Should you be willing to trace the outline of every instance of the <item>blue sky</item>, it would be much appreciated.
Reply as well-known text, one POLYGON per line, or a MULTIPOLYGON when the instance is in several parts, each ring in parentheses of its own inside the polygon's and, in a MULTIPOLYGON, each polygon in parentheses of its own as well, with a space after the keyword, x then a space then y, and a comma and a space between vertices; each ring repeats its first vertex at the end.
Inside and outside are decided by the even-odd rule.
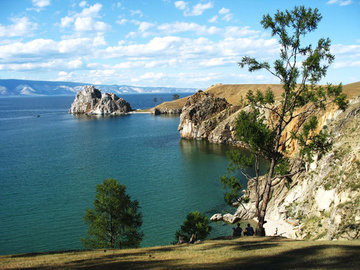
POLYGON ((360 81, 360 0, 328 0, 304 1, 290 0, 286 1, 252 0, 186 0, 108 0, 104 1, 60 0, 0 0, 0 79, 21 79, 71 81, 101 84, 122 84, 142 86, 164 86, 204 88, 217 83, 278 83, 277 79, 265 72, 250 73, 245 69, 240 69, 237 64, 243 56, 251 56, 261 60, 274 61, 278 55, 279 48, 277 40, 261 27, 260 21, 265 13, 273 14, 278 10, 292 9, 296 4, 319 9, 323 17, 317 30, 306 38, 307 42, 315 43, 320 37, 329 37, 332 42, 332 50, 336 58, 323 82, 340 83, 348 83, 360 81))

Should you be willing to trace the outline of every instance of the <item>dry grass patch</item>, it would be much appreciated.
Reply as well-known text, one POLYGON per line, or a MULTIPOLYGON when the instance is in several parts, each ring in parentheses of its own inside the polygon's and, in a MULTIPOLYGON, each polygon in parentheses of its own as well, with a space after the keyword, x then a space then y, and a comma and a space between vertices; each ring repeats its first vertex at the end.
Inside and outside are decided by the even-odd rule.
POLYGON ((297 241, 278 238, 269 238, 245 237, 237 239, 229 240, 211 240, 195 245, 168 246, 148 248, 123 250, 101 250, 40 254, 9 255, 0 257, 0 268, 5 269, 27 268, 46 269, 111 269, 115 268, 126 269, 197 269, 201 268, 212 269, 262 269, 266 268, 279 269, 305 268, 328 269, 360 269, 360 241, 297 241))
MULTIPOLYGON (((254 91, 259 90, 265 92, 270 87, 273 91, 276 99, 280 99, 283 90, 281 84, 218 84, 212 86, 205 90, 207 92, 217 97, 225 98, 230 104, 235 105, 239 105, 242 100, 246 101, 246 93, 250 90, 254 91)), ((349 99, 360 96, 360 82, 348 84, 343 86, 343 92, 348 95, 349 99)), ((160 108, 176 109, 181 108, 185 105, 188 97, 185 97, 180 99, 172 101, 165 102, 155 107, 160 108)))

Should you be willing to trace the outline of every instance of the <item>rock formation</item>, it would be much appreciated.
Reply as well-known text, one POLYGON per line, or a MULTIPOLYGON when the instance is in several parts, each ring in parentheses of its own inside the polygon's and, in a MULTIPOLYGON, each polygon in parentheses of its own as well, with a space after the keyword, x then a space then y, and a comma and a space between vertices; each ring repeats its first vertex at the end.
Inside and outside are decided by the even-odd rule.
POLYGON ((159 107, 155 107, 151 109, 150 113, 155 115, 166 114, 181 114, 182 110, 181 108, 175 108, 159 107))
POLYGON ((235 139, 235 135, 234 131, 236 116, 235 112, 239 110, 240 108, 229 104, 224 98, 216 98, 205 92, 199 91, 188 98, 180 116, 180 123, 178 128, 181 138, 203 140, 207 140, 214 143, 228 143, 235 144, 239 143, 235 139))
POLYGON ((81 91, 77 93, 74 101, 72 104, 69 112, 72 114, 100 115, 120 115, 125 114, 131 111, 130 104, 123 99, 118 97, 112 93, 107 93, 101 94, 100 90, 97 89, 93 86, 84 86, 81 91))
MULTIPOLYGON (((292 178, 290 183, 282 182, 273 188, 272 196, 267 209, 265 227, 267 235, 276 234, 297 239, 360 239, 360 233, 360 137, 360 98, 350 100, 350 105, 345 112, 338 111, 325 113, 320 119, 319 123, 326 124, 331 135, 332 133, 333 149, 308 166, 308 170, 292 178)), ((250 179, 245 196, 251 200, 239 206, 234 215, 227 215, 215 214, 211 219, 215 221, 225 221, 229 223, 233 223, 240 219, 251 219, 256 217, 255 203, 256 199, 254 182, 250 179)), ((292 162, 298 162, 294 158, 292 162)))

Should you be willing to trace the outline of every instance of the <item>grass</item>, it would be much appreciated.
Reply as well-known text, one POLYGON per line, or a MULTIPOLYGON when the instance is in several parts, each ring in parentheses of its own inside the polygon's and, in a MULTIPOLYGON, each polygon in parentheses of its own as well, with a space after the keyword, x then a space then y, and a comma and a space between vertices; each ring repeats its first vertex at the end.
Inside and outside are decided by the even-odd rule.
POLYGON ((43 269, 134 269, 197 269, 201 268, 212 269, 307 269, 360 269, 360 241, 299 241, 277 238, 242 237, 237 239, 227 240, 210 240, 194 245, 167 246, 124 250, 73 251, 56 253, 41 253, 0 256, 0 269, 6 269, 30 268, 43 269))
MULTIPOLYGON (((207 92, 214 95, 216 97, 221 97, 226 99, 230 104, 235 105, 239 105, 242 100, 246 101, 246 94, 248 90, 254 91, 259 90, 265 92, 269 87, 273 90, 276 99, 280 99, 283 88, 281 84, 218 84, 212 86, 205 90, 207 92)), ((343 86, 343 91, 348 97, 350 99, 360 95, 360 82, 348 84, 343 86)), ((155 107, 162 108, 169 108, 174 109, 181 108, 186 104, 187 97, 173 101, 165 102, 155 107)))

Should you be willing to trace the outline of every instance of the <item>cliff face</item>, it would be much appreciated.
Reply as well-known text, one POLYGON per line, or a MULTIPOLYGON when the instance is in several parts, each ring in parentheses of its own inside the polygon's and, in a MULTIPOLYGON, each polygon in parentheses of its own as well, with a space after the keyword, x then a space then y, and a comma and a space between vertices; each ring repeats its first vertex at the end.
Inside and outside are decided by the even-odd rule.
POLYGON ((360 237, 360 124, 360 105, 359 98, 352 100, 348 109, 344 112, 338 112, 327 119, 329 130, 333 136, 333 149, 310 165, 309 170, 295 178, 288 189, 285 185, 280 185, 274 189, 267 216, 268 220, 277 220, 291 225, 290 237, 302 239, 354 239, 360 237))
POLYGON ((93 86, 84 86, 81 91, 77 93, 74 101, 72 104, 69 112, 72 114, 102 115, 118 115, 125 114, 131 111, 130 104, 123 99, 118 97, 112 93, 111 94, 107 93, 101 94, 101 92, 93 86))
POLYGON ((235 144, 239 143, 235 140, 234 131, 234 123, 236 116, 235 112, 239 110, 239 107, 233 106, 227 102, 225 98, 216 98, 206 92, 198 91, 188 99, 182 110, 180 117, 180 123, 178 128, 181 138, 203 140, 207 140, 213 143, 228 143, 235 144))
MULTIPOLYGON (((321 157, 315 157, 315 161, 307 166, 307 171, 293 178, 291 183, 287 184, 282 182, 273 188, 270 202, 268 208, 265 227, 267 235, 275 234, 300 239, 349 239, 360 238, 360 113, 360 104, 359 91, 353 87, 344 85, 344 89, 350 100, 350 105, 344 113, 333 106, 328 107, 326 111, 318 111, 316 115, 318 119, 318 132, 326 124, 332 137, 333 149, 321 157)), ((216 97, 229 95, 221 90, 222 85, 209 88, 207 92, 199 92, 189 98, 182 110, 179 127, 180 137, 188 139, 207 140, 214 143, 227 143, 235 145, 242 144, 235 139, 235 126, 236 118, 241 109, 237 106, 230 104, 223 98, 216 97)), ((212 220, 223 220, 233 223, 240 219, 250 219, 255 217, 255 206, 254 184, 251 180, 248 184, 247 196, 251 199, 249 203, 240 206, 234 214, 214 215, 212 220)), ((298 146, 295 141, 289 140, 286 146, 287 153, 294 163, 298 162, 296 159, 298 146)), ((296 128, 301 119, 296 120, 287 129, 282 138, 283 141, 290 137, 290 132, 296 128)), ((265 116, 270 126, 276 116, 268 113, 265 116)), ((248 110, 247 106, 243 110, 248 110)))
MULTIPOLYGON (((279 234, 290 238, 301 239, 360 239, 360 118, 360 98, 350 100, 350 105, 345 112, 338 111, 325 113, 319 118, 319 122, 328 125, 328 130, 332 136, 333 145, 332 150, 321 157, 317 157, 315 161, 308 166, 308 170, 292 178, 292 182, 288 184, 282 182, 273 188, 266 216, 266 222, 265 227, 267 235, 279 234)), ((250 200, 249 202, 240 206, 233 215, 229 214, 222 216, 213 216, 212 220, 223 220, 233 223, 240 219, 251 219, 256 217, 255 204, 255 186, 253 181, 249 181, 246 193, 250 200)), ((295 157, 292 162, 297 163, 295 157)))

